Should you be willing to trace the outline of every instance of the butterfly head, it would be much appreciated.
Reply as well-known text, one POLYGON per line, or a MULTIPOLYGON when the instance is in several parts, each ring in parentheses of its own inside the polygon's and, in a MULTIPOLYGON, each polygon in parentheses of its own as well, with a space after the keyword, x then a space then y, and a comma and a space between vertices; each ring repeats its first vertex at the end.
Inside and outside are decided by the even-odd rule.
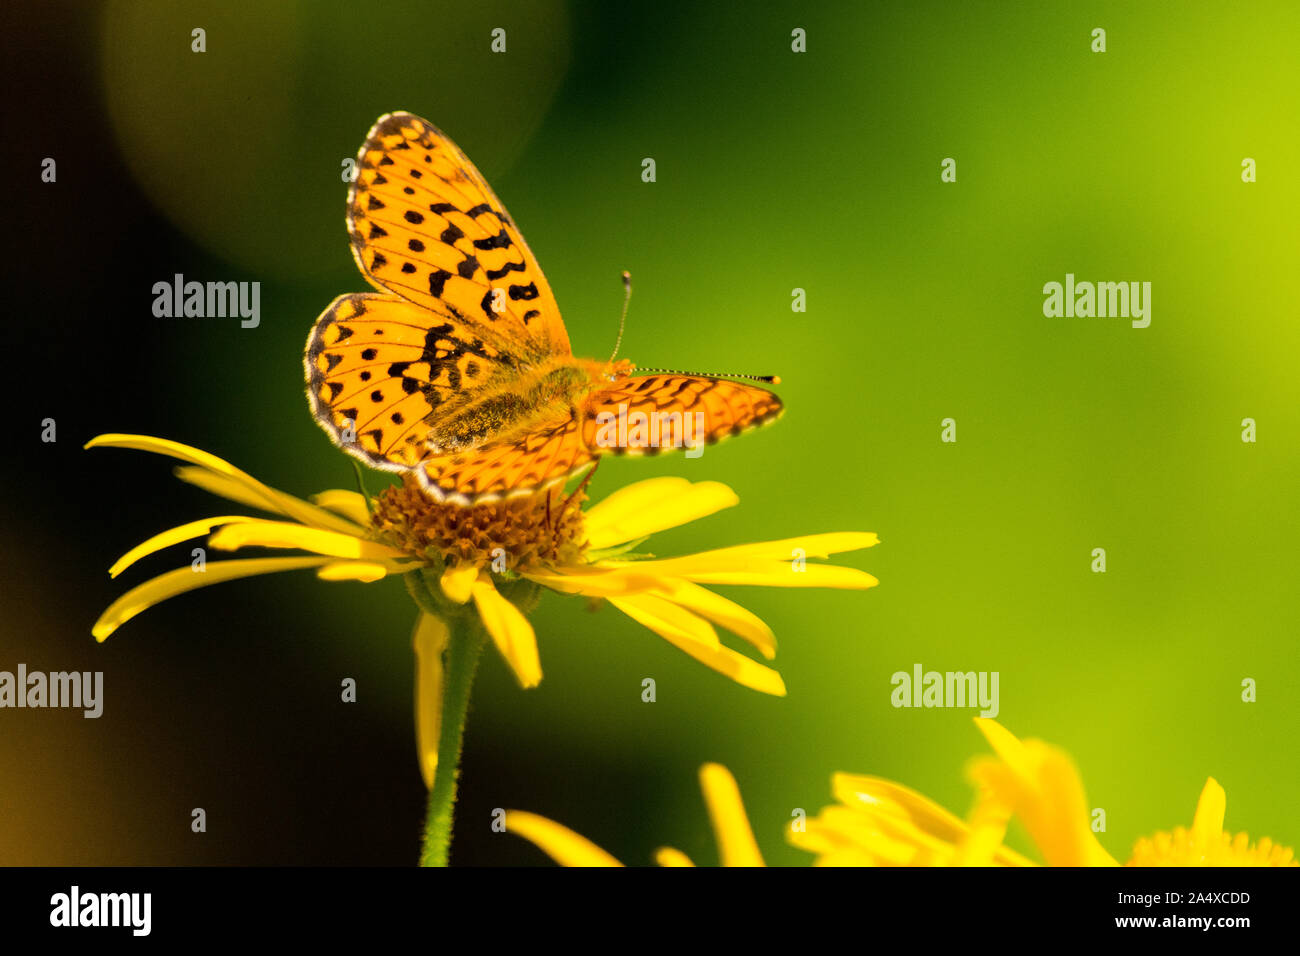
POLYGON ((600 372, 600 378, 605 381, 616 382, 628 376, 637 367, 628 359, 618 359, 605 363, 600 372))

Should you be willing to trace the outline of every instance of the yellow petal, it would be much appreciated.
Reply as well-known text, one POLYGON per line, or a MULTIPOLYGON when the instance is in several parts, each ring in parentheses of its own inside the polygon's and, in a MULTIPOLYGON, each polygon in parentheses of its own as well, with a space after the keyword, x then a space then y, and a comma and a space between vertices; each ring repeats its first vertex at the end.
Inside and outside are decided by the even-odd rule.
POLYGON ((654 631, 666 640, 700 662, 746 687, 777 696, 785 696, 786 688, 778 673, 718 643, 716 633, 706 621, 667 601, 648 593, 609 598, 610 603, 635 620, 654 631))
POLYGON ((974 718, 977 725, 997 754, 998 760, 983 758, 972 761, 970 775, 1015 810, 1049 866, 1114 866, 1118 864, 1099 843, 1089 824, 1090 816, 1082 783, 1072 760, 1060 749, 1036 740, 1021 741, 991 718, 974 718))
POLYGON ((368 561, 334 561, 318 569, 317 575, 320 579, 328 581, 344 581, 349 580, 372 583, 394 573, 401 573, 404 569, 400 566, 368 561))
POLYGON ((820 818, 802 821, 801 827, 791 826, 785 829, 787 842, 800 849, 817 854, 828 854, 843 846, 844 841, 837 832, 827 831, 819 826, 820 818))
POLYGON ((243 523, 227 525, 213 535, 210 540, 211 547, 221 550, 235 550, 248 546, 275 548, 296 548, 335 557, 373 559, 406 557, 405 552, 385 545, 340 532, 324 530, 290 522, 251 519, 243 523))
POLYGON ((745 811, 738 787, 732 774, 720 764, 708 763, 700 769, 700 781, 718 846, 721 865, 727 867, 760 867, 764 864, 745 811))
POLYGON ((668 629, 681 636, 682 640, 714 651, 722 646, 713 627, 705 620, 692 612, 654 594, 634 594, 609 600, 630 616, 659 633, 664 633, 660 628, 668 629))
POLYGON ((1014 771, 1023 776, 1032 775, 1034 767, 1023 743, 993 718, 974 718, 975 724, 1000 758, 1011 766, 1014 771))
POLYGON ((450 637, 450 631, 444 620, 421 612, 413 636, 413 644, 416 657, 416 737, 419 762, 426 787, 432 791, 438 760, 444 688, 444 670, 443 655, 450 637))
POLYGON ((137 561, 166 547, 207 534, 212 528, 220 525, 255 520, 244 516, 224 516, 194 521, 168 530, 152 537, 124 554, 109 570, 110 577, 114 578, 137 561))
POLYGON ((527 571, 520 572, 530 580, 556 591, 567 594, 580 594, 591 597, 605 597, 643 592, 655 588, 659 583, 659 578, 623 568, 608 568, 601 566, 571 566, 555 573, 546 573, 527 571))
POLYGON ((832 777, 832 793, 845 806, 885 813, 907 819, 920 829, 948 843, 957 843, 965 834, 965 825, 961 819, 923 794, 898 783, 874 776, 843 773, 835 773, 832 777))
POLYGON ((348 533, 356 531, 352 523, 324 509, 269 487, 214 455, 180 443, 148 436, 125 434, 104 434, 93 439, 83 447, 115 447, 135 449, 168 456, 202 467, 215 475, 234 483, 253 496, 259 502, 258 507, 282 513, 309 524, 348 533))
POLYGON ((195 465, 183 465, 174 468, 173 475, 179 479, 218 496, 265 511, 270 511, 287 517, 288 513, 282 508, 267 499, 264 495, 249 489, 246 485, 195 465))
POLYGON ((982 853, 990 855, 993 863, 1004 866, 1032 866, 1026 858, 1003 846, 992 847, 988 829, 999 817, 1004 825, 1010 809, 1003 804, 993 804, 986 795, 978 801, 972 817, 979 832, 973 832, 971 826, 923 794, 895 782, 872 776, 838 773, 832 776, 832 792, 845 806, 870 814, 884 831, 896 837, 906 837, 908 827, 939 842, 918 841, 929 857, 949 863, 973 862, 982 853), (905 828, 886 821, 906 822, 905 828))
POLYGON ((969 818, 966 835, 958 842, 952 865, 967 867, 984 867, 992 865, 1000 855, 1001 850, 1012 808, 994 795, 984 792, 978 798, 969 818))
POLYGON ((765 558, 789 563, 795 556, 793 552, 801 550, 803 557, 825 558, 833 554, 869 548, 879 543, 878 534, 862 532, 834 532, 801 536, 778 540, 739 545, 703 553, 698 557, 715 556, 724 560, 735 558, 765 558))
POLYGON ((311 501, 318 506, 341 515, 361 527, 369 526, 371 517, 366 498, 357 492, 337 489, 331 489, 312 496, 311 501))
POLYGON ((593 549, 607 548, 690 522, 738 504, 739 498, 728 486, 716 481, 690 482, 683 478, 666 477, 639 482, 619 490, 584 512, 583 521, 589 547, 593 549))
POLYGON ((797 571, 790 561, 775 562, 769 559, 734 557, 724 561, 709 554, 667 559, 631 562, 603 561, 597 566, 607 570, 633 573, 642 577, 679 578, 702 584, 754 585, 798 588, 821 587, 845 589, 867 589, 880 583, 875 577, 860 570, 832 565, 809 563, 797 571))
POLYGON ((832 777, 832 790, 842 804, 825 808, 817 818, 807 821, 805 833, 791 832, 789 842, 819 856, 818 865, 849 866, 931 866, 976 865, 1024 866, 1033 864, 999 844, 1002 835, 997 823, 1004 825, 1009 812, 1004 806, 999 810, 978 804, 973 816, 977 826, 972 827, 924 795, 899 784, 877 777, 839 773, 832 777))
POLYGON ((694 867, 694 864, 687 855, 680 851, 669 847, 664 847, 655 852, 655 862, 662 867, 694 867))
POLYGON ((478 577, 479 569, 476 565, 470 564, 449 566, 442 576, 440 582, 443 593, 453 602, 459 604, 464 604, 469 601, 472 595, 472 586, 478 577))
POLYGON ((827 852, 814 861, 813 866, 818 867, 859 868, 877 867, 877 860, 870 854, 854 848, 845 848, 827 852))
POLYGON ((895 807, 883 803, 860 811, 836 805, 824 808, 817 818, 806 821, 806 833, 790 833, 791 844, 819 855, 818 866, 916 866, 947 865, 955 851, 951 844, 917 826, 895 807))
POLYGON ((328 557, 307 557, 267 558, 208 562, 204 571, 195 571, 187 567, 168 572, 132 589, 112 603, 93 626, 92 633, 96 640, 102 642, 120 626, 144 610, 174 596, 203 587, 235 579, 281 571, 321 566, 328 562, 328 557))
POLYGON ((873 575, 856 569, 828 565, 808 564, 803 572, 791 573, 789 567, 783 564, 761 570, 684 572, 680 576, 700 584, 758 586, 800 588, 823 588, 865 590, 877 586, 880 582, 873 575))
POLYGON ((678 579, 663 579, 656 590, 671 601, 729 630, 748 641, 769 660, 774 658, 776 651, 776 642, 773 632, 759 617, 738 604, 693 583, 678 579))
POLYGON ((1222 837, 1226 810, 1226 791, 1213 777, 1208 777, 1199 799, 1191 830, 1192 838, 1198 848, 1207 848, 1217 846, 1222 837))
POLYGON ((509 601, 500 595, 490 581, 479 578, 472 586, 472 595, 482 620, 498 649, 514 672, 521 685, 526 688, 537 686, 542 678, 538 650, 533 628, 521 612, 509 601))
POLYGON ((548 819, 528 812, 510 810, 506 812, 505 819, 506 830, 527 839, 550 856, 560 865, 568 867, 622 867, 621 863, 608 853, 590 841, 564 826, 548 819))

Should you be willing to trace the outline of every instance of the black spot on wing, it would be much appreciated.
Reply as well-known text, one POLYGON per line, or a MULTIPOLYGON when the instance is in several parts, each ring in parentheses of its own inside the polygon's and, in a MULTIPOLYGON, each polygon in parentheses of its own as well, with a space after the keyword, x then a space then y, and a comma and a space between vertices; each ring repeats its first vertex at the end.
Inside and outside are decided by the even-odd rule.
POLYGON ((487 270, 485 274, 489 281, 494 281, 498 279, 503 278, 511 272, 525 272, 526 268, 523 262, 507 262, 501 269, 487 270))
POLYGON ((510 237, 503 228, 494 236, 484 239, 477 239, 472 242, 476 249, 485 250, 509 248, 512 244, 510 237))

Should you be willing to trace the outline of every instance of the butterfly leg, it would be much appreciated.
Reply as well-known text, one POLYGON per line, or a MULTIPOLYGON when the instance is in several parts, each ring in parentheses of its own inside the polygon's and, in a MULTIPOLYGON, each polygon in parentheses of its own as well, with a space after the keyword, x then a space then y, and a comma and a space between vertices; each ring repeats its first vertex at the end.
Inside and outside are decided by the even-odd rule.
POLYGON ((594 475, 601 459, 597 458, 592 466, 583 477, 579 484, 566 500, 561 509, 560 515, 561 519, 569 506, 585 488, 594 475))

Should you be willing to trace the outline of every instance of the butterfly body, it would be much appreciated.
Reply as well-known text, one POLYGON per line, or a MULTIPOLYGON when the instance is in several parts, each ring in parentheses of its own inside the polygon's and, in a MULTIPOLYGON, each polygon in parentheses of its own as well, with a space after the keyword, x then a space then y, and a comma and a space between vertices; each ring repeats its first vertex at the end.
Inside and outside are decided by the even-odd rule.
POLYGON ((627 360, 601 362, 573 357, 562 319, 546 278, 503 206, 467 157, 433 125, 409 113, 392 113, 379 119, 358 155, 356 179, 348 194, 348 229, 357 265, 379 292, 339 296, 319 317, 308 338, 305 359, 308 398, 318 422, 340 447, 374 467, 392 471, 412 471, 435 498, 463 505, 538 492, 582 471, 604 453, 652 453, 660 448, 707 443, 774 419, 782 409, 779 398, 764 389, 720 377, 677 374, 635 376, 627 360), (668 444, 637 443, 643 418, 647 435, 672 437, 668 444), (620 427, 611 429, 611 416, 622 416, 620 427))
POLYGON ((432 450, 444 452, 473 450, 494 442, 515 440, 563 419, 581 416, 585 397, 606 382, 618 379, 599 363, 575 359, 550 358, 535 366, 501 371, 495 380, 473 394, 468 394, 463 404, 440 415, 436 409, 425 416, 430 432, 425 444, 432 450))

